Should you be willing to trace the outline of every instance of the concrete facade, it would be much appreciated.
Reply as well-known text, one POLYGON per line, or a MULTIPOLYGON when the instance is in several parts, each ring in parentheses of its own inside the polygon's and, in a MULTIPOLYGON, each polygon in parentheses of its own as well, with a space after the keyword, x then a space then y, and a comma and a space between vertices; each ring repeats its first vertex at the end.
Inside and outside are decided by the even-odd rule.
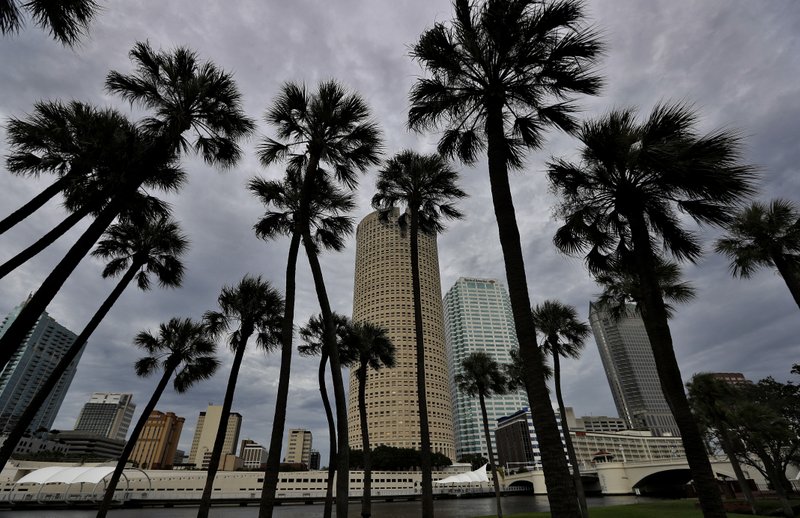
POLYGON ((171 412, 166 413, 154 410, 148 418, 144 427, 138 438, 129 459, 143 469, 171 469, 174 463, 178 444, 185 419, 177 416, 171 412))
POLYGON ((286 454, 284 458, 284 463, 295 464, 303 464, 308 468, 310 465, 310 459, 313 439, 311 431, 303 429, 290 429, 288 432, 286 454))
MULTIPOLYGON (((222 405, 209 405, 206 411, 200 412, 194 434, 188 462, 200 468, 207 469, 206 452, 212 452, 221 417, 222 405)), ((222 454, 235 454, 240 432, 242 418, 240 414, 231 411, 228 419, 222 454)))
POLYGON ((110 439, 120 440, 124 441, 131 423, 135 407, 133 403, 133 395, 129 393, 115 393, 95 392, 81 410, 73 430, 102 435, 110 439))

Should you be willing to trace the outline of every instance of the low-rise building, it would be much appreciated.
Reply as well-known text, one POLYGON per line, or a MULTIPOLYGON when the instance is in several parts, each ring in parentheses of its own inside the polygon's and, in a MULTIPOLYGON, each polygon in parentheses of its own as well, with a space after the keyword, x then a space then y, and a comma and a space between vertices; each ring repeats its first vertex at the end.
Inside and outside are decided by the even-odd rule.
POLYGON ((95 459, 107 459, 114 460, 118 459, 121 455, 125 445, 125 440, 111 439, 104 435, 79 431, 70 430, 60 431, 54 430, 48 436, 49 440, 58 442, 66 446, 66 453, 71 457, 81 457, 95 459))

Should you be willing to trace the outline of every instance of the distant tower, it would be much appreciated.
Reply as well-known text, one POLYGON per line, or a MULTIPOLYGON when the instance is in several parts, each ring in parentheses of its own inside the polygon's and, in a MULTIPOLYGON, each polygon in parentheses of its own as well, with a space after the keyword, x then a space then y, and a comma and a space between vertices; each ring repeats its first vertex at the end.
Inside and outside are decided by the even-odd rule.
MULTIPOLYGON (((455 376, 462 372, 461 361, 473 352, 485 352, 500 364, 510 363, 510 351, 518 346, 509 297, 502 283, 493 279, 462 278, 450 288, 444 298, 444 312, 450 387, 452 396, 455 431, 455 446, 457 459, 470 454, 479 454, 488 458, 488 451, 483 430, 480 405, 477 399, 461 392, 455 384, 455 376)), ((487 414, 491 433, 496 429, 498 419, 530 405, 523 389, 503 396, 493 396, 486 400, 487 414)))
POLYGON ((133 403, 133 395, 129 393, 113 393, 95 392, 84 406, 78 417, 74 430, 88 432, 104 436, 111 439, 124 441, 131 423, 135 407, 133 403))
MULTIPOLYGON (((173 412, 166 413, 154 410, 148 418, 144 427, 137 440, 130 456, 130 460, 134 462, 142 469, 172 469, 185 418, 176 416, 173 412)), ((182 462, 183 453, 180 457, 182 462)))
MULTIPOLYGON (((222 405, 209 405, 206 411, 200 412, 194 434, 188 462, 199 468, 206 469, 208 464, 221 418, 222 405)), ((225 438, 223 445, 222 456, 229 454, 235 455, 241 427, 242 416, 238 413, 231 412, 228 419, 225 438)))
POLYGON ((284 462, 294 464, 302 463, 309 467, 312 447, 312 435, 311 431, 303 429, 289 429, 288 434, 287 447, 284 462))
MULTIPOLYGON (((370 322, 386 329, 396 348, 396 368, 369 371, 366 388, 366 402, 371 444, 420 449, 420 430, 417 392, 414 318, 409 236, 396 225, 396 213, 389 224, 380 223, 377 212, 364 217, 358 226, 356 236, 356 258, 352 320, 370 322)), ((420 234, 419 239, 419 258, 425 351, 426 383, 431 449, 453 459, 455 454, 453 432, 452 407, 446 359, 438 255, 435 237, 420 234)), ((350 444, 355 448, 361 447, 361 435, 357 399, 357 381, 351 369, 349 389, 348 422, 350 444)))
MULTIPOLYGON (((45 312, 41 316, 21 347, 12 356, 6 367, 0 370, 0 435, 9 433, 30 403, 36 392, 44 384, 68 349, 78 336, 59 324, 45 312)), ((28 427, 27 431, 33 433, 40 429, 50 430, 75 374, 83 349, 71 363, 28 427)), ((0 324, 0 336, 2 336, 24 307, 24 303, 15 308, 0 324)))
POLYGON ((627 306, 620 320, 614 319, 607 308, 595 302, 591 302, 589 318, 591 326, 619 415, 631 429, 649 429, 656 435, 681 435, 661 389, 651 346, 642 319, 632 305, 627 306))

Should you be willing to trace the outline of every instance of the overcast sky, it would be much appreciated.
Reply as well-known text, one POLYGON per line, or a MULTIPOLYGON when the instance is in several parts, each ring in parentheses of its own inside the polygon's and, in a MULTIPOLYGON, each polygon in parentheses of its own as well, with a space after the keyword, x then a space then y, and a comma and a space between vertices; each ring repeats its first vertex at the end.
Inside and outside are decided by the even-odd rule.
MULTIPOLYGON (((105 9, 92 24, 89 36, 75 49, 64 48, 30 24, 17 35, 0 37, 0 120, 26 115, 38 99, 72 99, 118 108, 136 118, 141 114, 102 90, 108 70, 132 71, 127 53, 136 41, 147 40, 157 49, 185 45, 233 74, 243 94, 245 110, 259 122, 257 134, 244 144, 245 158, 233 170, 217 171, 190 157, 184 163, 191 179, 178 196, 167 197, 191 242, 185 284, 180 290, 142 292, 129 288, 90 340, 55 426, 71 430, 80 408, 93 391, 132 392, 140 412, 150 395, 154 380, 136 378, 131 365, 139 355, 130 342, 137 331, 153 328, 173 316, 198 317, 215 306, 221 285, 236 283, 245 273, 260 274, 282 289, 288 241, 262 242, 251 231, 263 208, 244 188, 254 174, 277 179, 281 170, 261 168, 254 156, 259 139, 274 134, 262 117, 284 81, 304 82, 313 88, 320 80, 336 78, 365 97, 384 133, 387 156, 408 147, 424 153, 434 149, 437 134, 415 135, 405 129, 408 90, 421 71, 408 52, 424 29, 453 16, 448 0, 239 1, 235 2, 176 0, 168 2, 101 2, 105 9)), ((800 161, 800 6, 794 1, 589 0, 589 19, 602 33, 609 50, 598 66, 608 82, 600 97, 580 99, 584 117, 597 117, 613 107, 637 106, 645 114, 660 100, 686 100, 701 112, 700 129, 737 128, 746 136, 745 159, 763 171, 760 197, 800 199, 797 165, 800 161)), ((699 291, 697 301, 680 309, 671 324, 676 351, 685 380, 698 371, 739 371, 754 380, 769 376, 787 380, 791 364, 800 361, 800 316, 780 276, 766 270, 745 281, 730 278, 725 260, 711 253, 711 242, 720 232, 709 228, 703 260, 684 269, 699 291)), ((525 168, 511 177, 533 302, 556 298, 575 305, 586 319, 589 300, 598 292, 579 259, 562 256, 553 246, 552 237, 559 224, 551 214, 556 200, 549 192, 543 165, 550 156, 574 156, 577 142, 563 134, 551 133, 543 150, 529 154, 525 168)), ((505 279, 484 159, 474 167, 458 166, 469 198, 461 204, 467 218, 452 224, 439 241, 443 293, 462 275, 505 279)), ((280 359, 251 348, 244 364, 232 409, 243 414, 242 437, 268 444, 280 359)), ((579 415, 617 415, 594 342, 590 341, 581 360, 564 362, 564 397, 579 415)), ((115 283, 100 278, 101 264, 86 258, 47 310, 55 319, 78 333, 115 283)), ((314 445, 327 458, 327 432, 316 383, 315 360, 294 357, 287 426, 309 428, 314 433, 314 445)), ((0 282, 0 314, 5 314, 35 290, 85 225, 0 282)), ((180 445, 188 453, 197 416, 210 401, 221 405, 231 354, 224 354, 219 375, 182 396, 166 392, 157 408, 187 417, 180 445)), ((324 256, 323 265, 334 309, 351 313, 355 242, 352 238, 344 253, 324 256)), ((6 260, 62 219, 65 211, 55 202, 0 239, 0 260, 6 260)), ((46 184, 11 176, 0 165, 0 216, 5 216, 46 184)), ((301 255, 298 277, 297 322, 318 311, 307 263, 301 255)), ((356 221, 367 214, 376 176, 373 169, 361 180, 356 221)), ((0 155, 8 154, 4 127, 0 127, 0 155)))

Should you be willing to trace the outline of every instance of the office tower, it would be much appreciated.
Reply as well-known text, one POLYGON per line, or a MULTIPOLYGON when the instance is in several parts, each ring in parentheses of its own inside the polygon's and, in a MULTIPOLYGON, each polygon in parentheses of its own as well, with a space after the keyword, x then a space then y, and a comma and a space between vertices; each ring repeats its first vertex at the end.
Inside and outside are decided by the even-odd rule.
MULTIPOLYGON (((444 298, 444 316, 450 388, 452 397, 456 458, 477 453, 487 458, 488 452, 483 429, 479 400, 460 391, 455 383, 455 376, 463 371, 461 361, 474 352, 485 352, 501 365, 511 361, 510 351, 518 346, 509 297, 502 283, 493 279, 465 278, 461 277, 448 291, 444 298)), ((529 405, 523 389, 506 395, 496 395, 486 399, 486 407, 490 430, 494 434, 497 420, 529 405)))
POLYGON ((124 441, 131 423, 135 407, 132 401, 132 393, 113 393, 95 392, 84 406, 78 417, 74 430, 97 434, 112 439, 124 441))
POLYGON ((251 439, 245 439, 241 441, 239 452, 239 457, 241 457, 244 469, 260 469, 267 461, 268 450, 251 439))
MULTIPOLYGON (((45 312, 40 316, 31 332, 27 335, 24 344, 13 355, 8 363, 0 372, 0 436, 9 433, 12 429, 37 392, 44 384, 75 339, 77 335, 59 324, 45 312)), ((71 363, 27 428, 27 432, 34 433, 39 429, 50 430, 75 374, 83 349, 71 363)), ((15 308, 0 324, 0 336, 2 336, 24 307, 24 303, 15 308)))
POLYGON ((633 305, 626 306, 619 319, 614 318, 607 308, 595 302, 591 302, 589 318, 591 326, 619 415, 631 429, 649 429, 656 435, 681 435, 662 392, 649 339, 646 332, 643 321, 633 305))
POLYGON ((301 463, 308 467, 310 464, 310 457, 312 445, 312 436, 311 431, 302 429, 290 429, 288 432, 287 448, 284 462, 294 464, 301 463))
MULTIPOLYGON (((497 464, 509 468, 516 466, 531 467, 535 469, 541 469, 541 451, 533 423, 532 414, 527 406, 509 415, 501 417, 497 420, 495 432, 497 464)), ((562 416, 554 405, 554 412, 561 437, 563 442, 562 416)), ((567 422, 570 426, 574 420, 574 415, 571 407, 565 407, 567 422)), ((565 447, 565 457, 567 456, 565 447)))
MULTIPOLYGON (((194 434, 188 462, 205 470, 208 466, 208 459, 213 449, 214 443, 221 418, 222 405, 209 405, 206 411, 200 412, 194 434)), ((235 454, 238 441, 242 418, 240 414, 231 412, 228 419, 222 454, 235 454)))
MULTIPOLYGON (((376 212, 366 216, 358 226, 356 236, 356 260, 354 285, 353 320, 370 322, 386 329, 396 348, 396 367, 392 369, 368 370, 366 389, 366 409, 372 446, 383 445, 420 449, 420 431, 416 373, 416 351, 409 235, 398 227, 396 211, 387 223, 381 223, 376 212)), ((453 459, 455 455, 453 434, 452 409, 445 350, 438 255, 435 237, 421 234, 419 238, 419 262, 425 350, 425 379, 431 449, 453 459)), ((348 423, 350 445, 360 445, 361 439, 355 371, 351 370, 349 388, 348 423)))
POLYGON ((315 450, 311 450, 310 455, 310 459, 309 470, 319 470, 321 462, 321 456, 319 451, 315 450))
POLYGON ((166 413, 155 410, 150 414, 135 444, 129 459, 134 462, 142 469, 172 469, 181 433, 185 419, 177 416, 171 412, 166 413))

